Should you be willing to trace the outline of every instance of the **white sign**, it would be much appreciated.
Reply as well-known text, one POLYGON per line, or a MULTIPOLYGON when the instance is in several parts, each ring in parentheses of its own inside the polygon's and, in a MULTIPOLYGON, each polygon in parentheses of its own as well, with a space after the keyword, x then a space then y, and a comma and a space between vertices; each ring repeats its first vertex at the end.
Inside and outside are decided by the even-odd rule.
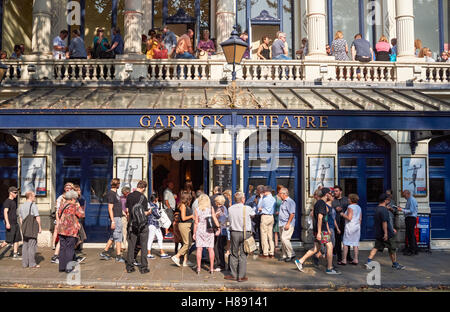
POLYGON ((402 160, 402 191, 408 190, 415 196, 426 196, 427 194, 426 166, 426 157, 413 157, 415 158, 403 157, 402 160))
POLYGON ((117 157, 117 173, 116 177, 119 178, 121 183, 120 188, 127 186, 132 190, 136 188, 139 181, 142 180, 143 170, 143 158, 125 158, 117 157))
POLYGON ((335 164, 334 157, 309 157, 309 192, 310 196, 313 196, 315 191, 321 186, 330 188, 334 187, 335 181, 335 164))
POLYGON ((46 157, 21 157, 21 166, 20 189, 20 193, 23 197, 27 191, 32 191, 38 196, 47 196, 46 181, 46 157))

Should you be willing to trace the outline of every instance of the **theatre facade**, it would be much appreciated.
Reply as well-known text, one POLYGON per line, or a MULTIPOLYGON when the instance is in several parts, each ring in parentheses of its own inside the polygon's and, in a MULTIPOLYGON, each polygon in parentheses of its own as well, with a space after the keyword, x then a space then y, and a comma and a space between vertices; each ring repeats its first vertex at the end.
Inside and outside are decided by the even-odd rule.
MULTIPOLYGON (((141 178, 149 181, 149 192, 160 190, 164 181, 172 180, 178 192, 186 179, 192 179, 195 188, 210 193, 216 184, 231 189, 234 180, 237 189, 246 192, 260 184, 287 187, 297 206, 297 221, 293 238, 304 243, 313 242, 307 220, 316 187, 341 185, 345 194, 358 193, 363 213, 361 237, 363 241, 373 240, 373 217, 378 195, 392 188, 395 201, 404 207, 405 201, 400 195, 402 190, 411 190, 419 202, 419 212, 431 214, 432 248, 446 247, 450 241, 450 63, 425 63, 414 57, 414 1, 387 1, 395 11, 389 11, 396 22, 395 35, 399 41, 397 62, 339 62, 326 55, 328 7, 326 1, 290 2, 299 10, 305 5, 304 19, 309 40, 309 54, 304 60, 276 61, 244 60, 237 68, 236 86, 231 84, 231 70, 222 53, 208 60, 146 60, 141 53, 141 36, 146 14, 145 1, 125 1, 115 17, 124 19, 125 56, 111 60, 51 60, 51 39, 41 35, 50 31, 53 2, 34 0, 32 53, 22 61, 6 60, 0 90, 0 202, 6 198, 8 185, 19 186, 21 195, 31 188, 38 194, 37 201, 45 229, 38 239, 41 245, 50 245, 50 212, 67 181, 79 184, 86 201, 86 227, 88 242, 103 242, 107 240, 108 216, 105 195, 112 177, 121 178, 122 186, 133 185, 141 178), (237 166, 236 176, 231 169, 234 158, 237 166)), ((208 7, 229 23, 213 22, 219 43, 229 36, 236 18, 234 2, 219 1, 208 7), (220 15, 220 5, 228 5, 230 14, 220 15)), ((395 220, 400 231, 397 240, 404 241, 403 215, 399 212, 395 220)), ((4 235, 4 223, 0 227, 0 240, 4 235)), ((19 204, 26 199, 19 195, 19 204)))

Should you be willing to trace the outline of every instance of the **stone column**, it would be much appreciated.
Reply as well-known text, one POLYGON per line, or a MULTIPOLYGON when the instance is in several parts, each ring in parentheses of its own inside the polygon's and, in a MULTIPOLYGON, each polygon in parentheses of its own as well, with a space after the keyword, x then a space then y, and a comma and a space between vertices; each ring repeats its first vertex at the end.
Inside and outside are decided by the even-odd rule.
POLYGON ((410 61, 415 58, 414 39, 415 41, 414 32, 414 19, 413 4, 413 0, 395 0, 396 16, 396 22, 397 44, 398 61, 410 61))
POLYGON ((52 37, 51 39, 52 27, 51 28, 52 21, 51 19, 52 15, 51 11, 52 9, 52 1, 48 0, 35 0, 33 6, 33 17, 32 40, 32 53, 38 55, 50 55, 52 50, 51 45, 52 37))
POLYGON ((147 34, 148 32, 152 27, 152 0, 143 0, 142 8, 143 14, 143 23, 142 21, 143 27, 142 32, 143 34, 147 34))
POLYGON ((235 2, 228 0, 217 0, 216 9, 216 28, 217 48, 218 52, 222 52, 222 48, 221 48, 220 44, 229 38, 233 29, 235 22, 235 7, 234 9, 235 2))
POLYGON ((142 0, 125 0, 124 25, 125 30, 124 45, 124 54, 133 54, 137 55, 142 54, 141 49, 142 27, 142 20, 143 16, 142 7, 142 0))
POLYGON ((326 45, 327 41, 326 34, 326 0, 307 0, 307 20, 308 42, 308 56, 312 56, 316 59, 318 57, 327 56, 326 51, 326 45))

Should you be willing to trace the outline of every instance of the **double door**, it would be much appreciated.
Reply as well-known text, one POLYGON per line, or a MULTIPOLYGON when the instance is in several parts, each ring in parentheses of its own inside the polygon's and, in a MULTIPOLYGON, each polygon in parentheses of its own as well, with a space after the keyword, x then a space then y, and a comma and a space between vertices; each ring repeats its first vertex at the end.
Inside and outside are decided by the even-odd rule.
POLYGON ((390 166, 389 159, 385 154, 367 153, 369 154, 347 153, 341 153, 339 156, 339 184, 343 189, 344 195, 347 196, 352 193, 358 194, 359 198, 359 205, 362 209, 361 240, 367 240, 374 239, 374 217, 375 209, 378 205, 378 199, 381 194, 390 188, 390 166))

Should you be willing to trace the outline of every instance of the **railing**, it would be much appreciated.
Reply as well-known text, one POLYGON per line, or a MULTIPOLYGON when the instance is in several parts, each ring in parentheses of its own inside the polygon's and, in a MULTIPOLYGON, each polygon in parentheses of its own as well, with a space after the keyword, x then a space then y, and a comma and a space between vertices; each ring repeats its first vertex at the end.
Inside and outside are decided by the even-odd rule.
MULTIPOLYGON (((5 83, 16 83, 47 80, 53 83, 76 82, 102 82, 123 81, 174 82, 178 83, 191 81, 212 82, 218 82, 224 79, 231 80, 231 68, 223 60, 129 60, 125 59, 65 60, 54 60, 43 59, 36 61, 5 60, 1 63, 8 67, 3 79, 5 83)), ((329 82, 374 83, 385 83, 413 81, 417 83, 450 84, 450 63, 408 63, 374 62, 367 63, 334 61, 318 62, 293 60, 287 61, 261 61, 245 60, 237 69, 237 79, 246 82, 264 83, 285 82, 294 85, 301 81, 311 82, 320 79, 325 83, 329 82)))

